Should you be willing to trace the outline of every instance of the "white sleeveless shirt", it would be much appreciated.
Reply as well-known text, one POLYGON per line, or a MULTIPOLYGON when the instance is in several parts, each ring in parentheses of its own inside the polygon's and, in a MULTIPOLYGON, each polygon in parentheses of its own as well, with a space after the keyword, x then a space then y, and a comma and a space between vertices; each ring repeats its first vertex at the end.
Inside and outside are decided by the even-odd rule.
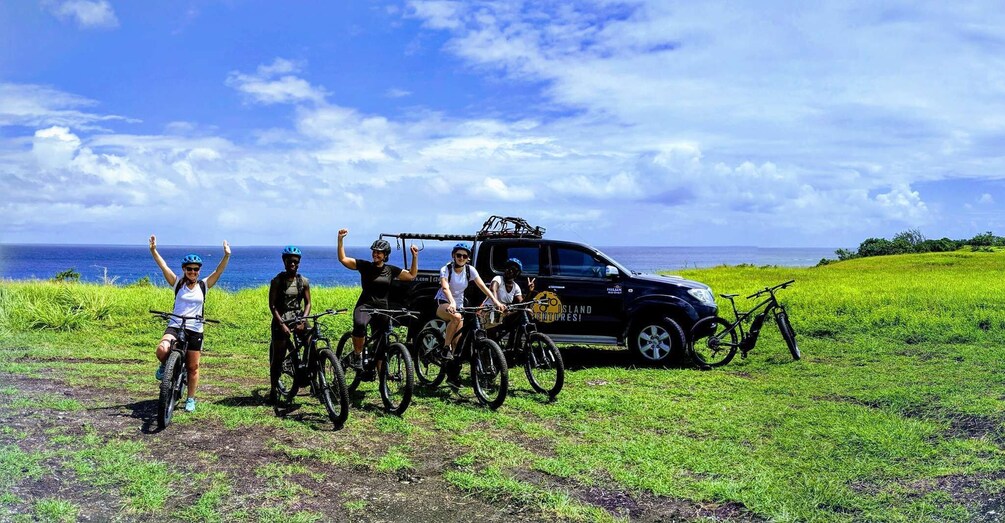
MULTIPOLYGON (((204 314, 204 307, 205 297, 202 292, 201 286, 196 283, 193 288, 189 288, 187 284, 182 284, 175 298, 174 307, 172 312, 177 315, 186 316, 195 316, 204 314)), ((201 333, 203 332, 203 321, 186 320, 185 328, 189 330, 201 333)), ((181 320, 171 317, 167 326, 181 328, 181 320)))

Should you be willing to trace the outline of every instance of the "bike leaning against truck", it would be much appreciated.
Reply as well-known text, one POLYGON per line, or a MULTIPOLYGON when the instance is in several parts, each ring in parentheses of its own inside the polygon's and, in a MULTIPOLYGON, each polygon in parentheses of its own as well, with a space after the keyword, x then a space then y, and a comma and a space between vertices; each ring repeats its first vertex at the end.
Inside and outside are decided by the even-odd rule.
POLYGON ((783 283, 763 289, 745 298, 754 299, 767 294, 767 298, 748 311, 742 312, 737 309, 734 299, 738 294, 720 294, 731 302, 735 319, 732 323, 719 316, 705 318, 697 322, 691 330, 690 343, 690 354, 699 366, 717 367, 729 363, 739 350, 743 359, 753 349, 757 342, 762 327, 769 314, 773 315, 777 326, 794 360, 802 358, 785 307, 777 301, 776 292, 793 284, 796 280, 790 280, 783 283), (744 330, 744 325, 753 315, 748 332, 744 330))

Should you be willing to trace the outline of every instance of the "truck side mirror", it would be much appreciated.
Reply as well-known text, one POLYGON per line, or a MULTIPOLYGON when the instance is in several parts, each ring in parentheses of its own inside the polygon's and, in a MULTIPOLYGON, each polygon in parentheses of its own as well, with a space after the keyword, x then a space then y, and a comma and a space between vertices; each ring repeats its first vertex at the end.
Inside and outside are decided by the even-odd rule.
POLYGON ((607 265, 605 274, 608 279, 615 279, 619 276, 620 272, 616 267, 611 265, 607 265))

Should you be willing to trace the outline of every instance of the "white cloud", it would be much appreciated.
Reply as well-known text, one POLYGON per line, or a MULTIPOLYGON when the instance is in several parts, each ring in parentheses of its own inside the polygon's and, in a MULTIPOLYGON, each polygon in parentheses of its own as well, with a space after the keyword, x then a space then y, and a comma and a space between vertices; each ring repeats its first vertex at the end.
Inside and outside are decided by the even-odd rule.
POLYGON ((32 152, 39 167, 50 170, 67 167, 72 161, 81 145, 80 139, 65 127, 54 126, 49 128, 35 131, 32 146, 32 152))
POLYGON ((529 201, 534 198, 534 193, 531 189, 524 187, 509 187, 503 180, 493 177, 488 177, 483 180, 481 184, 475 186, 469 190, 469 194, 489 200, 511 202, 520 202, 529 201))
POLYGON ((85 29, 96 28, 114 28, 119 26, 119 22, 109 2, 105 0, 66 0, 62 1, 46 1, 44 5, 58 18, 66 20, 72 20, 80 27, 85 29))
POLYGON ((10 125, 41 126, 53 125, 86 129, 95 129, 98 122, 126 120, 120 116, 82 112, 80 108, 96 106, 96 102, 87 98, 67 93, 50 87, 39 85, 6 83, 0 82, 0 126, 10 125))
POLYGON ((983 205, 994 205, 995 201, 992 195, 988 193, 984 193, 977 199, 977 203, 983 205))
POLYGON ((312 102, 317 103, 323 103, 327 94, 323 88, 312 86, 309 82, 292 74, 300 71, 300 66, 293 62, 278 57, 270 64, 259 66, 254 74, 246 74, 235 71, 230 73, 225 84, 243 93, 253 102, 265 104, 312 102))
POLYGON ((407 90, 398 88, 391 88, 385 91, 385 96, 389 98, 402 98, 406 97, 411 96, 411 92, 407 90))

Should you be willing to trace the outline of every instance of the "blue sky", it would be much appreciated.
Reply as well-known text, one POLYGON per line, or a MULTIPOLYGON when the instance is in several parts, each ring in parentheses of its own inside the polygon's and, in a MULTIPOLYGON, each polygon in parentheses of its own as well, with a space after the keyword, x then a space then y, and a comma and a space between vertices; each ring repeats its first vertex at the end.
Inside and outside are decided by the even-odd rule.
POLYGON ((551 236, 604 245, 733 245, 855 247, 862 239, 918 228, 928 237, 968 238, 985 231, 1005 233, 1005 14, 996 3, 888 2, 408 2, 23 0, 0 3, 0 243, 142 243, 153 232, 166 244, 333 244, 338 227, 349 227, 351 244, 366 244, 379 232, 472 232, 491 214, 517 215, 548 228, 551 236))

